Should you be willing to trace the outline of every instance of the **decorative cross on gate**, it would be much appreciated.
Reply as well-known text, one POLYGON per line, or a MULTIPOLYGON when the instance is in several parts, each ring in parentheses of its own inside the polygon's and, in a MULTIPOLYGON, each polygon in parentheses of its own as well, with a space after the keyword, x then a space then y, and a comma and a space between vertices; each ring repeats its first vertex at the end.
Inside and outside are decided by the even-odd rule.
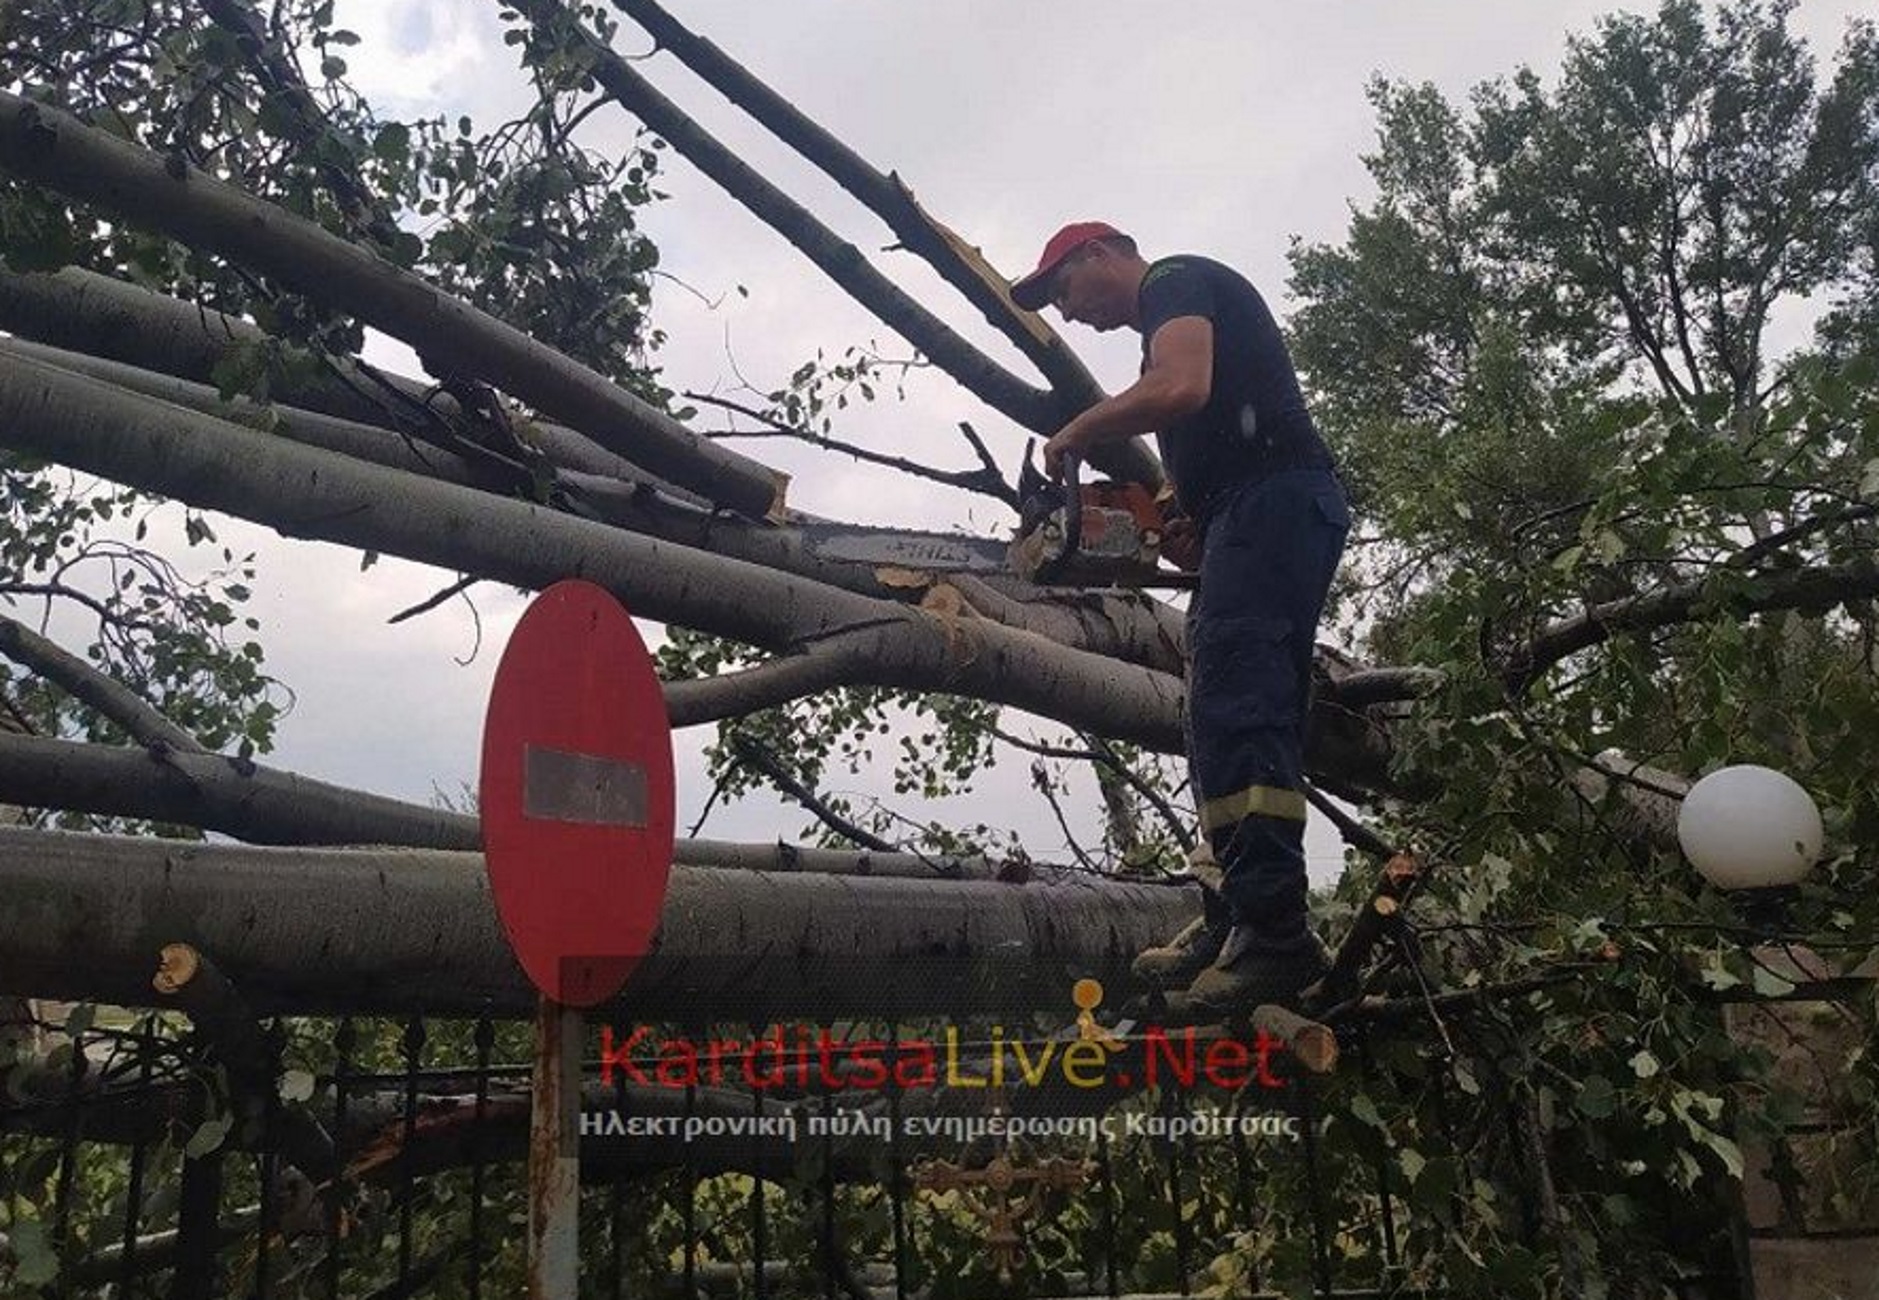
POLYGON ((960 1190, 967 1207, 988 1223, 987 1241, 1003 1282, 1009 1282, 1014 1269, 1023 1256, 1023 1241, 1017 1225, 1035 1211, 1041 1193, 1050 1189, 1074 1189, 1087 1183, 1095 1167, 1089 1162, 1052 1157, 1037 1165, 1019 1166, 1001 1154, 980 1170, 966 1170, 948 1162, 932 1162, 914 1172, 914 1186, 923 1190, 960 1190), (1022 1186, 1028 1190, 1014 1199, 1013 1192, 1022 1186))

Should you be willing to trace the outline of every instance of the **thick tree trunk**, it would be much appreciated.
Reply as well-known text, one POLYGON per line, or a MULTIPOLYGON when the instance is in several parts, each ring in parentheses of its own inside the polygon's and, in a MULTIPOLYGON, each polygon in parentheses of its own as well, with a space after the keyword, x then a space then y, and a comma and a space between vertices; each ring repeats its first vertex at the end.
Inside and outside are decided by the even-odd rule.
MULTIPOLYGON (((1010 704, 1092 731, 1172 752, 1179 749, 1181 693, 1178 679, 977 619, 907 608, 725 557, 661 543, 448 483, 428 481, 274 438, 0 352, 0 443, 155 492, 308 535, 538 588, 567 575, 585 575, 617 592, 638 614, 793 653, 748 673, 673 686, 669 706, 678 724, 710 720, 844 683, 945 691, 1010 704)), ((1406 792, 1387 770, 1387 732, 1378 720, 1341 707, 1335 689, 1319 702, 1311 733, 1310 774, 1331 790, 1406 792)), ((1757 597, 1775 606, 1863 586, 1870 574, 1803 571, 1757 597)), ((1639 618, 1667 620, 1691 598, 1644 603, 1639 618)))
MULTIPOLYGON (((271 338, 250 322, 77 267, 68 267, 53 273, 19 274, 0 269, 0 328, 64 352, 64 356, 39 358, 75 367, 66 357, 87 356, 95 364, 121 363, 139 370, 211 385, 218 365, 236 348, 257 346, 271 338)), ((295 367, 276 377, 275 398, 311 412, 406 434, 420 407, 446 420, 457 420, 461 410, 453 397, 432 384, 328 356, 323 366, 295 367)), ((709 500, 657 478, 574 430, 542 419, 519 421, 519 434, 560 466, 637 486, 648 484, 691 505, 709 507, 709 500)), ((294 346, 274 338, 272 344, 293 354, 294 346)), ((7 343, 32 356, 31 344, 7 343)))
MULTIPOLYGON (((268 337, 257 325, 76 266, 49 273, 20 273, 0 268, 0 329, 49 346, 113 360, 205 383, 230 349, 259 345, 268 337)), ((353 419, 368 419, 367 412, 384 413, 333 376, 307 380, 292 396, 301 405, 353 419)))
MULTIPOLYGON (((406 850, 270 850, 0 828, 0 987, 16 994, 148 1006, 157 952, 166 943, 186 943, 211 957, 257 1014, 535 1014, 536 1000, 500 932, 480 855, 406 850)), ((1175 932, 1199 910, 1193 888, 1075 876, 1049 885, 879 879, 676 867, 655 947, 605 1013, 687 1023, 721 1018, 760 1023, 779 1016, 831 1019, 980 1011, 1066 1010, 1073 978, 1091 974, 1123 995, 1135 953, 1175 932)))
POLYGON ((613 590, 635 614, 790 653, 844 655, 846 682, 942 691, 1010 704, 1090 730, 1172 751, 1180 748, 1180 680, 978 620, 951 618, 868 598, 721 556, 637 537, 527 504, 297 446, 22 359, 0 356, 0 443, 195 505, 266 523, 290 535, 317 537, 536 589, 569 576, 583 576, 613 590))
MULTIPOLYGON (((601 520, 624 530, 752 562, 872 597, 953 608, 1071 646, 1166 672, 1181 671, 1181 613, 1147 595, 1114 592, 1065 594, 1046 591, 1013 577, 954 576, 829 557, 830 541, 839 536, 840 525, 809 526, 742 519, 671 498, 664 487, 620 479, 631 467, 611 457, 618 472, 604 475, 570 468, 558 472, 557 484, 601 520)), ((128 390, 371 463, 507 495, 488 473, 455 454, 369 424, 290 406, 258 407, 245 401, 225 402, 213 387, 134 366, 19 339, 0 339, 0 351, 102 380, 128 390)), ((867 530, 884 543, 897 536, 889 529, 867 530)), ((569 447, 550 448, 551 459, 566 460, 569 447)))
POLYGON ((481 847, 477 818, 381 797, 218 754, 175 751, 156 756, 147 751, 37 737, 0 735, 0 798, 18 805, 141 819, 208 830, 258 844, 368 844, 466 850, 481 847))
POLYGON ((551 415, 565 420, 626 458, 732 509, 760 518, 781 509, 784 479, 773 471, 709 441, 620 387, 505 324, 308 221, 188 167, 174 175, 164 159, 60 111, 0 91, 0 167, 206 250, 220 253, 398 337, 461 374, 486 380, 551 415))
MULTIPOLYGON (((359 421, 319 410, 276 404, 261 406, 241 397, 226 401, 213 386, 159 371, 26 340, 0 338, 0 352, 45 364, 296 442, 384 466, 510 496, 514 475, 500 475, 484 462, 394 428, 385 411, 377 411, 379 422, 359 421)), ((686 502, 668 498, 669 487, 645 476, 632 478, 633 467, 595 445, 588 445, 610 465, 606 473, 558 467, 553 485, 574 495, 598 517, 626 529, 696 543, 715 519, 723 530, 764 535, 764 528, 741 519, 721 517, 688 493, 686 502)), ((421 386, 394 376, 392 382, 446 415, 457 407, 445 392, 421 394, 421 386)), ((578 449, 558 445, 543 452, 559 467, 569 457, 582 458, 578 449)), ((524 425, 524 437, 542 426, 524 425)))

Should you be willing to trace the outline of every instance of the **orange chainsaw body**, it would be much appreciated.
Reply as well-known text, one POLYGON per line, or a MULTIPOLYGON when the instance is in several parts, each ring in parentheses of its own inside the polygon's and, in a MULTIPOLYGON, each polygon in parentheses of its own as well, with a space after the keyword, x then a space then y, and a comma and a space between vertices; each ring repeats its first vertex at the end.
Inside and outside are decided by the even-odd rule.
POLYGON ((1103 481, 1078 488, 1079 518, 1074 543, 1063 505, 1054 507, 1011 544, 1011 559, 1014 570, 1029 581, 1076 586, 1141 585, 1153 579, 1159 568, 1163 527, 1161 511, 1153 492, 1139 483, 1103 481))

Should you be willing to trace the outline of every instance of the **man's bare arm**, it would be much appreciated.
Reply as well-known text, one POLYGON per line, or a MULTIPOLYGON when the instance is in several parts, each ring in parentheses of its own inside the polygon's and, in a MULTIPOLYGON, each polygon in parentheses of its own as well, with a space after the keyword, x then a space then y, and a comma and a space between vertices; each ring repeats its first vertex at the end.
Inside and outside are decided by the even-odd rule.
POLYGON ((1213 324, 1204 316, 1183 316, 1164 323, 1150 339, 1147 367, 1136 383, 1076 416, 1046 443, 1043 454, 1046 472, 1057 477, 1065 453, 1084 454, 1093 446, 1162 430, 1177 420, 1201 409, 1210 398, 1213 357, 1213 324))

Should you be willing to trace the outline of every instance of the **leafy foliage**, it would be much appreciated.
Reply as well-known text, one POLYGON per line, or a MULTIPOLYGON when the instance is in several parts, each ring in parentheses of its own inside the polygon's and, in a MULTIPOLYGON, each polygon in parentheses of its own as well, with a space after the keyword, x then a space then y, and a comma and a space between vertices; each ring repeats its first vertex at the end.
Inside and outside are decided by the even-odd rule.
MULTIPOLYGON (((1573 972, 1571 979, 1446 1026, 1439 1072, 1461 1085, 1444 1124, 1464 1135, 1465 1171, 1432 1144, 1421 1105, 1352 1105, 1411 1184, 1414 1240, 1471 1294, 1645 1295, 1727 1258, 1717 1234, 1744 1168, 1738 1137, 1777 1135, 1797 1096, 1726 1028, 1715 997, 1788 988, 1747 956, 1756 933, 1676 858, 1642 847, 1617 794, 1590 800, 1574 779, 1608 750, 1679 773, 1759 761, 1792 773, 1823 804, 1832 852, 1788 913, 1787 924, 1850 967, 1879 937, 1862 847, 1872 843, 1873 636, 1875 360, 1856 330, 1871 252, 1866 213, 1879 186, 1879 49, 1870 23, 1855 24, 1823 85, 1781 2, 1701 6, 1668 0, 1654 18, 1620 14, 1573 41, 1555 87, 1528 71, 1477 89, 1465 114, 1431 88, 1377 82, 1376 204, 1354 214, 1346 243, 1294 249, 1294 342, 1325 424, 1349 465, 1368 524, 1345 576, 1345 612, 1374 658, 1439 667, 1444 685, 1392 730, 1397 771, 1419 794, 1386 828, 1440 867, 1413 910, 1423 975, 1435 985, 1505 987, 1573 972), (1779 351, 1775 318, 1803 300, 1829 304, 1810 345, 1779 351), (1528 1136, 1493 1128, 1487 1098, 1514 1103, 1528 1136)), ((1862 1048, 1838 1102, 1857 1125, 1871 1122, 1862 1048)), ((1844 1141, 1870 1152, 1875 1132, 1860 1127, 1844 1141)))

